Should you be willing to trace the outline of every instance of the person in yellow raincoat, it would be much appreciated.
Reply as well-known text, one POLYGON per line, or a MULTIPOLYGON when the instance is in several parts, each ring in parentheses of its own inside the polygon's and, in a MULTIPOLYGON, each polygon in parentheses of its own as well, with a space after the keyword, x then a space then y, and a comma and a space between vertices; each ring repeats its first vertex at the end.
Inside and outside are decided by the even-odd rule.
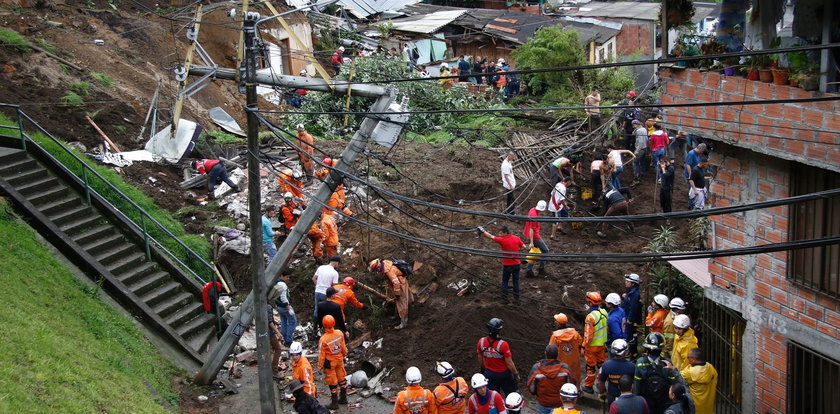
POLYGON ((675 367, 680 371, 689 365, 688 356, 689 350, 698 346, 698 341, 693 330, 690 326, 690 318, 686 315, 679 315, 674 320, 675 338, 673 351, 671 359, 675 367))
POLYGON ((688 357, 689 365, 680 371, 681 375, 685 380, 694 401, 696 414, 713 414, 714 410, 716 394, 716 388, 718 380, 718 372, 710 363, 706 362, 701 348, 693 348, 689 350, 688 357))

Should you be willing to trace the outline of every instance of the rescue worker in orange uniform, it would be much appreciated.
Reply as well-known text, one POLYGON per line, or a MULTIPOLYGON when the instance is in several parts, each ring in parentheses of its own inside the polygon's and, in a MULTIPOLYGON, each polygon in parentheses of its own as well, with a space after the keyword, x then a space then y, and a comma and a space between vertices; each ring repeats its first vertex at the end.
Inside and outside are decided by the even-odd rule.
POLYGON ((323 243, 326 251, 326 257, 331 257, 336 256, 339 243, 338 227, 336 221, 334 212, 327 209, 323 209, 320 222, 320 226, 324 234, 324 239, 323 243))
MULTIPOLYGON (((332 299, 332 301, 338 303, 343 315, 345 307, 348 303, 359 309, 365 309, 365 305, 358 300, 353 290, 355 283, 355 279, 351 277, 345 277, 342 284, 333 285, 333 287, 336 291, 336 293, 332 299)), ((346 314, 345 319, 346 321, 346 314)))
POLYGON ((303 188, 303 184, 302 180, 303 174, 300 170, 293 170, 289 168, 282 168, 279 173, 278 180, 279 190, 281 194, 285 194, 287 192, 291 192, 294 197, 302 198, 303 194, 301 190, 303 188))
POLYGON ((663 334, 664 328, 664 322, 667 316, 668 311, 666 310, 669 304, 668 296, 661 294, 655 296, 653 301, 648 308, 648 313, 645 320, 645 324, 651 332, 655 332, 663 334))
POLYGON ((405 390, 399 392, 396 399, 393 414, 438 414, 433 393, 420 385, 422 378, 420 371, 417 367, 409 367, 406 372, 406 381, 408 385, 405 390))
POLYGON ((401 271, 389 260, 373 259, 368 266, 371 271, 376 271, 382 274, 386 277, 389 290, 396 299, 395 303, 397 312, 400 319, 400 324, 394 329, 402 329, 407 327, 409 306, 414 300, 412 293, 406 279, 401 271))
POLYGON ((562 361, 568 365, 573 378, 571 382, 578 384, 581 378, 581 361, 580 352, 583 339, 578 331, 572 327, 568 327, 568 316, 562 313, 554 315, 558 329, 553 332, 550 338, 549 345, 556 345, 558 348, 558 359, 562 361))
POLYGON ((291 231, 292 227, 296 224, 303 210, 303 205, 294 199, 292 192, 287 192, 283 195, 284 201, 280 207, 281 214, 283 218, 283 223, 287 234, 291 231))
POLYGON ((576 402, 580 394, 576 386, 570 382, 562 386, 560 390, 560 394, 563 402, 562 407, 556 408, 552 411, 552 414, 585 414, 585 411, 578 410, 575 407, 576 402))
POLYGON ((439 414, 464 414, 467 406, 466 401, 469 388, 464 378, 455 376, 455 370, 447 361, 436 362, 435 370, 444 381, 434 389, 433 393, 435 398, 437 410, 439 414))
POLYGON ((311 244, 311 248, 313 257, 317 263, 321 264, 323 260, 323 256, 322 243, 324 242, 325 234, 321 227, 321 223, 320 220, 316 220, 312 225, 307 233, 307 237, 309 238, 311 244))
POLYGON ((312 145, 314 140, 311 134, 307 132, 303 124, 297 124, 297 145, 301 148, 298 152, 299 159, 304 172, 307 183, 311 182, 314 172, 314 162, 312 157, 314 153, 314 149, 312 145))
POLYGON ((300 381, 303 385, 303 389, 306 394, 316 397, 316 387, 314 381, 312 367, 308 359, 302 355, 302 343, 295 341, 290 345, 289 350, 290 357, 292 361, 293 373, 292 378, 300 381))
POLYGON ((601 366, 606 360, 606 345, 608 337, 607 327, 608 315, 606 310, 601 308, 602 299, 599 292, 587 292, 586 299, 590 306, 589 311, 585 319, 584 328, 584 338, 583 342, 585 354, 586 374, 584 384, 581 390, 590 393, 594 393, 593 386, 596 380, 598 371, 601 366))
POLYGON ((353 213, 350 209, 346 207, 346 193, 344 189, 343 184, 339 184, 333 193, 327 203, 329 207, 337 211, 339 211, 348 216, 352 215, 353 213))
POLYGON ((321 337, 319 341, 319 353, 318 366, 319 370, 323 370, 325 377, 325 381, 329 388, 331 393, 331 404, 327 407, 331 410, 338 410, 338 404, 347 404, 347 392, 346 373, 344 365, 344 360, 348 352, 346 346, 344 333, 335 329, 335 320, 330 314, 323 317, 322 322, 325 332, 321 337))
POLYGON ((561 407, 563 402, 560 395, 561 386, 567 383, 575 383, 575 379, 571 377, 568 365, 562 361, 557 359, 558 355, 558 347, 553 344, 548 344, 545 350, 545 359, 538 361, 532 368, 529 375, 528 386, 530 391, 536 398, 538 413, 547 413, 551 410, 561 407))

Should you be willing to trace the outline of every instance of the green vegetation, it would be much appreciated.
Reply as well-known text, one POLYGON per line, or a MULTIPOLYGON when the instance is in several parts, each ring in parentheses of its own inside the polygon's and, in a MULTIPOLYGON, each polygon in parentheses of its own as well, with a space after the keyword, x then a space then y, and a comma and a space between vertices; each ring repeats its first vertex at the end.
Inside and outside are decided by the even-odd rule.
POLYGON ((67 91, 67 94, 61 97, 60 101, 64 104, 72 106, 79 106, 84 105, 84 100, 76 93, 72 91, 67 91))
POLYGON ((75 54, 67 50, 61 50, 61 54, 69 58, 75 58, 76 56, 75 54))
POLYGON ((70 68, 68 65, 59 62, 58 65, 62 71, 62 73, 67 74, 70 72, 70 68))
MULTIPOLYGON (((164 210, 156 204, 139 189, 125 182, 120 175, 110 168, 100 165, 75 149, 69 149, 75 155, 156 220, 171 233, 205 260, 209 260, 210 254, 210 246, 207 240, 201 235, 187 235, 183 225, 168 212, 164 210)), ((146 220, 148 233, 156 240, 205 280, 212 278, 212 271, 208 269, 186 252, 176 241, 165 235, 164 231, 146 220)), ((88 172, 90 187, 96 191, 136 223, 140 223, 141 215, 138 210, 105 183, 88 172)), ((83 167, 79 162, 52 140, 48 137, 40 133, 30 134, 32 139, 42 146, 77 176, 82 177, 83 173, 83 167)), ((0 125, 17 125, 11 120, 0 113, 0 125)))
POLYGON ((102 86, 107 87, 111 87, 115 85, 114 79, 103 73, 93 71, 90 76, 102 85, 102 86))
POLYGON ((71 91, 75 92, 77 94, 83 96, 88 96, 90 93, 90 83, 83 81, 79 82, 73 83, 70 86, 71 91))
POLYGON ((0 27, 0 45, 9 50, 23 54, 30 52, 31 48, 25 38, 17 32, 13 30, 0 27))
POLYGON ((45 40, 40 38, 39 38, 35 40, 35 41, 38 46, 43 49, 47 52, 51 54, 56 55, 57 51, 56 48, 45 40))
MULTIPOLYGON (((679 297, 689 303, 700 304, 704 296, 703 288, 698 285, 667 262, 654 262, 647 265, 650 278, 650 292, 663 293, 670 298, 679 297)), ((665 253, 686 250, 680 247, 677 240, 678 236, 674 228, 664 226, 654 231, 652 238, 644 250, 648 252, 665 253)))
POLYGON ((218 130, 207 130, 206 133, 211 138, 213 143, 222 145, 229 144, 241 144, 245 143, 245 139, 241 137, 218 130))
POLYGON ((0 412, 15 413, 55 412, 72 413, 93 412, 170 413, 168 406, 177 406, 178 396, 172 388, 172 377, 178 374, 176 368, 163 358, 136 328, 132 321, 98 298, 98 287, 79 282, 38 240, 33 230, 8 212, 9 206, 0 199, 0 237, 5 241, 0 253, 0 261, 5 266, 0 278, 4 288, 0 296, 4 305, 0 309, 0 334, 4 339, 0 361, 0 412))

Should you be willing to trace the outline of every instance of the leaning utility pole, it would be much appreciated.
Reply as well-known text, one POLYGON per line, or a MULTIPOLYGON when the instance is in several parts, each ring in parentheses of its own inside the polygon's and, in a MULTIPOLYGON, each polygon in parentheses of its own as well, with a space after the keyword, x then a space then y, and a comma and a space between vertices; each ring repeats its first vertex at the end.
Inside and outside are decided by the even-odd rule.
POLYGON ((268 319, 274 315, 267 312, 268 308, 264 273, 262 235, 260 172, 260 164, 257 154, 259 150, 258 121, 254 111, 258 110, 257 104, 256 79, 256 68, 259 49, 256 43, 256 25, 260 14, 252 13, 245 13, 244 33, 246 109, 247 114, 248 184, 249 195, 248 200, 251 244, 250 249, 253 292, 255 299, 255 317, 259 388, 260 394, 260 412, 264 414, 275 414, 275 403, 273 385, 273 368, 271 364, 271 349, 268 319))

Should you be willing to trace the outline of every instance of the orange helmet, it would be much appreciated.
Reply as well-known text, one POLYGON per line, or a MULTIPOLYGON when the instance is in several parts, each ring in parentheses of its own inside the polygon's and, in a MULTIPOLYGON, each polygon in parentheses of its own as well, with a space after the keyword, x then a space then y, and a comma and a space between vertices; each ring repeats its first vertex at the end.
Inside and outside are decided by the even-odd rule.
POLYGON ((334 328, 335 324, 335 320, 333 316, 331 315, 327 315, 322 318, 322 325, 323 325, 325 329, 330 329, 334 328))
POLYGON ((378 259, 373 259, 369 264, 369 269, 372 271, 377 269, 377 268, 380 264, 380 260, 378 259))
POLYGON ((350 277, 346 277, 343 279, 343 283, 349 287, 353 287, 355 283, 355 282, 354 278, 350 277))
POLYGON ((586 299, 589 304, 593 306, 595 306, 600 305, 602 300, 601 296, 599 292, 587 292, 586 295, 586 299))
POLYGON ((557 323, 562 325, 568 323, 568 316, 563 313, 559 313, 554 315, 554 318, 557 323))

